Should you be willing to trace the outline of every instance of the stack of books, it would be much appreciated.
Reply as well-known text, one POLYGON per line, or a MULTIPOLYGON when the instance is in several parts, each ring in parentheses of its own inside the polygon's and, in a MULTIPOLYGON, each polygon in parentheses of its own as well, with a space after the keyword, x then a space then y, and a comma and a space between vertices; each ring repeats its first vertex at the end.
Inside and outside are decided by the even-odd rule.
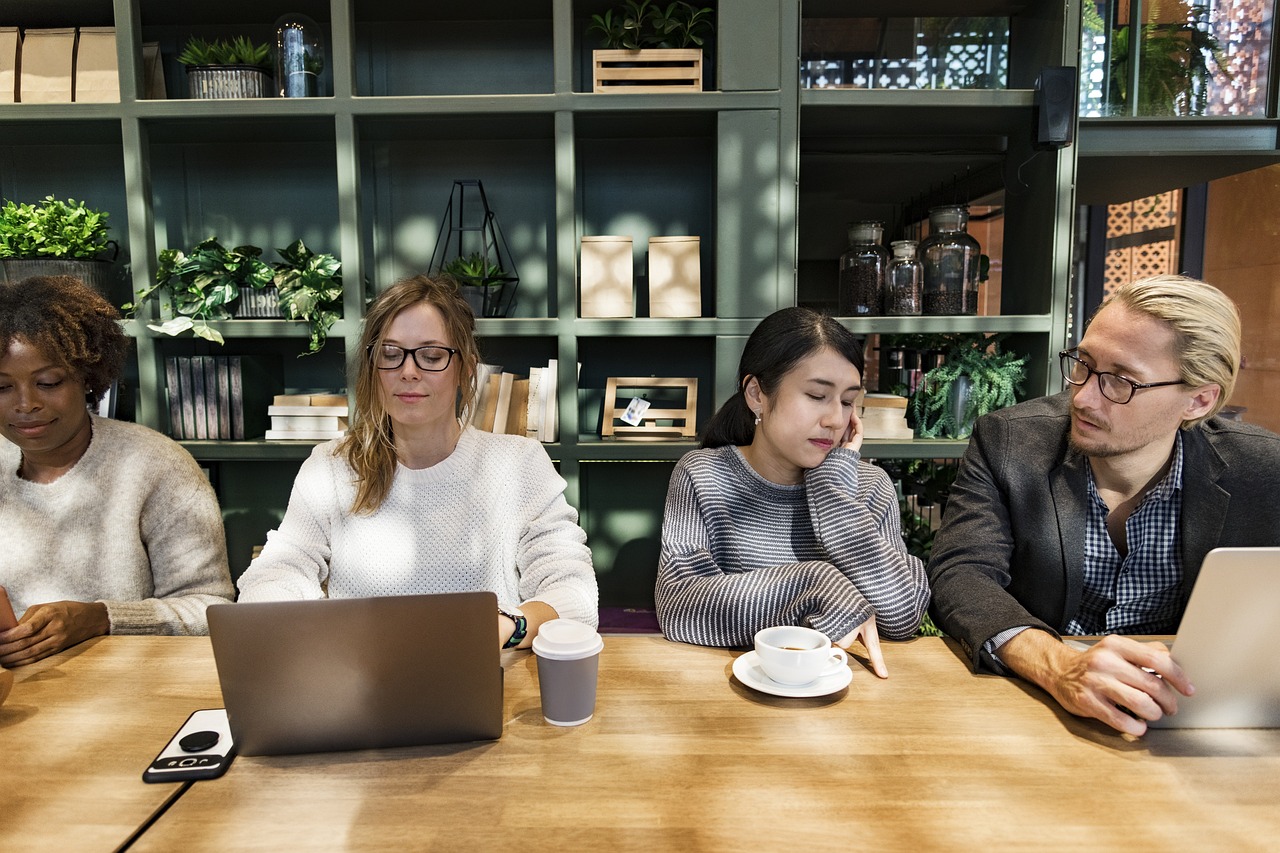
POLYGON ((171 437, 181 440, 243 440, 259 437, 265 429, 265 402, 279 387, 279 369, 272 370, 257 356, 181 356, 165 358, 167 396, 171 437))
POLYGON ((874 394, 868 393, 861 402, 862 408, 860 416, 862 421, 864 438, 873 439, 912 439, 915 435, 906 418, 907 398, 889 394, 874 394))
POLYGON ((271 428, 266 431, 265 438, 269 440, 325 440, 343 437, 349 425, 349 409, 346 394, 320 394, 276 395, 267 411, 271 421, 271 428))
POLYGON ((523 435, 548 444, 558 441, 558 404, 557 400, 558 364, 557 359, 550 359, 547 366, 531 368, 528 377, 504 371, 500 365, 480 364, 477 373, 477 386, 470 423, 477 428, 491 432, 523 435))

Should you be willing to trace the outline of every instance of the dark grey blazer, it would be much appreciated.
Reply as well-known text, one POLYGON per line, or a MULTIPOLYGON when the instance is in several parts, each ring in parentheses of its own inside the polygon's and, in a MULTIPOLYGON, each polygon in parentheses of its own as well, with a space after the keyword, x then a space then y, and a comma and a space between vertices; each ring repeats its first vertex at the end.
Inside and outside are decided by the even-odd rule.
MULTIPOLYGON (((981 646, 1000 631, 1026 624, 1059 633, 1076 612, 1082 599, 1084 535, 1087 506, 1087 482, 1083 456, 1070 448, 1067 392, 1006 408, 979 420, 958 472, 928 568, 932 592, 931 612, 940 629, 960 642, 974 668, 996 668, 981 646)), ((1184 573, 1182 587, 1183 609, 1206 552, 1218 546, 1280 546, 1280 436, 1254 426, 1214 418, 1183 433, 1184 461, 1180 539, 1184 573)))

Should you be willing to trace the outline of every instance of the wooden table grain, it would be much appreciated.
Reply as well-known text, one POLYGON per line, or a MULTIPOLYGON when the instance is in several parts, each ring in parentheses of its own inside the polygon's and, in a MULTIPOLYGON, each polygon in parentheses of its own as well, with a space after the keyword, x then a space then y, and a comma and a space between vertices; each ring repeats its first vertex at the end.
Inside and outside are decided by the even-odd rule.
POLYGON ((91 640, 58 655, 11 671, 15 682, 11 694, 0 710, 0 850, 112 851, 123 843, 178 791, 178 784, 143 784, 140 775, 190 713, 200 707, 221 707, 221 695, 207 638, 104 637, 91 640))
MULTIPOLYGON (((535 661, 525 652, 506 657, 505 730, 497 742, 285 757, 239 757, 222 779, 194 783, 142 834, 130 851, 339 850, 871 850, 880 851, 983 850, 1274 850, 1280 825, 1280 730, 1154 731, 1135 741, 1063 712, 1039 692, 1018 681, 971 675, 951 644, 933 638, 886 646, 891 678, 881 682, 858 665, 849 688, 828 698, 790 699, 759 694, 732 678, 733 651, 678 645, 656 636, 605 638, 596 718, 580 728, 553 728, 540 715, 535 661)), ((121 838, 167 787, 143 785, 139 772, 190 710, 218 704, 211 654, 205 640, 117 637, 56 657, 41 673, 23 673, 1 716, 4 839, 41 839, 35 849, 106 849, 97 841, 121 838), (76 755, 102 758, 79 773, 76 755), (15 803, 20 832, 10 829, 15 803)))
POLYGON ((1273 850, 1280 833, 1280 731, 1155 731, 1136 741, 1061 711, 1042 694, 1017 681, 971 675, 952 646, 934 638, 887 646, 891 678, 882 682, 858 665, 850 687, 828 698, 790 699, 759 694, 732 678, 733 651, 686 646, 651 637, 606 637, 595 719, 578 729, 549 727, 540 715, 535 662, 526 652, 507 660, 504 737, 493 743, 288 757, 240 757, 225 778, 196 784, 140 838, 136 851, 205 850, 841 850, 1273 850))

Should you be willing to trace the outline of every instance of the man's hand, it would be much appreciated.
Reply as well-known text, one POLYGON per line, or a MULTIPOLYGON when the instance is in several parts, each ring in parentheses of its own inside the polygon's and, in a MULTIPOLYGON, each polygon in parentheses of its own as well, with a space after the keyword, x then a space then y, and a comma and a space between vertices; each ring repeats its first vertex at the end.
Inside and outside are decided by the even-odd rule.
POLYGON ((1176 712, 1178 694, 1191 696, 1195 689, 1161 642, 1141 643, 1127 637, 1109 634, 1085 652, 1072 649, 1044 631, 1028 628, 997 649, 1001 661, 1020 675, 1042 687, 1072 714, 1099 719, 1116 730, 1136 736, 1144 735, 1148 722, 1176 712))
POLYGON ((11 667, 33 663, 93 637, 107 634, 111 628, 105 605, 99 602, 88 603, 69 601, 59 601, 35 605, 27 609, 16 627, 0 634, 0 666, 11 667))

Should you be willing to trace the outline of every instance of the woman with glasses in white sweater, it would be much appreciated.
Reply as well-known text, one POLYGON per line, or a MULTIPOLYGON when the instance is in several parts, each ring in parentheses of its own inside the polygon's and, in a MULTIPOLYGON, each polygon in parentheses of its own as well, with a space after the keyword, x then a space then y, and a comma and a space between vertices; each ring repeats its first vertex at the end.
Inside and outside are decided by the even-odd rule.
POLYGON ((240 601, 488 591, 497 594, 496 637, 502 648, 528 648, 543 622, 562 617, 597 625, 597 585, 585 535, 563 493, 565 485, 540 443, 524 437, 489 433, 464 424, 463 415, 472 408, 478 357, 473 314, 453 281, 419 276, 398 282, 373 301, 365 320, 360 343, 354 418, 346 437, 318 445, 299 471, 283 521, 239 581, 240 601))

